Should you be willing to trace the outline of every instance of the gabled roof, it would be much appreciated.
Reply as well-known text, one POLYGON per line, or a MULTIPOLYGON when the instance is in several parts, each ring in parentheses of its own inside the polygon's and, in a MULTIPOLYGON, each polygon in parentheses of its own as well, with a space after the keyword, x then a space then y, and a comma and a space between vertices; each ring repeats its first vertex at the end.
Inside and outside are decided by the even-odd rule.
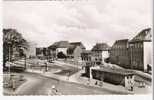
POLYGON ((67 50, 68 55, 69 54, 72 54, 77 46, 81 47, 81 49, 85 49, 84 45, 80 42, 71 42, 67 50))
POLYGON ((97 45, 93 46, 92 51, 103 51, 110 50, 110 46, 106 43, 97 43, 95 44, 97 45))
POLYGON ((81 43, 83 42, 71 42, 70 45, 72 45, 76 47, 77 46, 79 46, 83 49, 85 49, 85 46, 81 43))
POLYGON ((151 28, 146 28, 148 29, 145 29, 140 32, 131 40, 129 41, 132 42, 145 41, 151 41, 152 39, 151 28))
POLYGON ((56 42, 50 46, 49 47, 50 49, 59 48, 68 48, 69 44, 69 42, 67 41, 58 41, 60 42, 56 42))
POLYGON ((68 55, 69 54, 73 54, 74 50, 75 50, 76 46, 72 45, 70 45, 67 50, 68 55))
POLYGON ((83 53, 87 53, 88 54, 92 53, 91 50, 83 50, 82 54, 83 53))

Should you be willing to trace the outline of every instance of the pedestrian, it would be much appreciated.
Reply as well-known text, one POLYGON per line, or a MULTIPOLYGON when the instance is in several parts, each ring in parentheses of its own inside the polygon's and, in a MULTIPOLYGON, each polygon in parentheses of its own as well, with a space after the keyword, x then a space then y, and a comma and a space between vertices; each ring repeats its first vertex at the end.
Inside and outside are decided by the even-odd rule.
POLYGON ((45 62, 45 72, 49 71, 48 70, 47 62, 45 62))
POLYGON ((131 79, 130 84, 131 89, 130 87, 131 91, 134 91, 134 81, 133 83, 131 79))
POLYGON ((95 85, 97 85, 98 84, 96 80, 95 85))
POLYGON ((14 92, 16 88, 15 79, 12 79, 12 88, 14 92))
POLYGON ((50 94, 54 95, 58 95, 59 94, 57 89, 56 89, 55 85, 52 85, 51 89, 50 93, 51 92, 50 94))

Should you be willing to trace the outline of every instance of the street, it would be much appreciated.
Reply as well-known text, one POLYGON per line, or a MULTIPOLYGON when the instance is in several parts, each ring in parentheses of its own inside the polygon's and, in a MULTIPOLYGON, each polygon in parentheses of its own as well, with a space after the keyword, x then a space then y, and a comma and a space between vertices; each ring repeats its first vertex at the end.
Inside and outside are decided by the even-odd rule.
MULTIPOLYGON (((55 95, 59 94, 64 95, 90 95, 94 94, 98 95, 111 94, 129 94, 124 88, 120 86, 116 86, 105 83, 104 84, 103 88, 92 86, 86 84, 87 80, 83 79, 84 78, 79 79, 79 78, 81 71, 81 70, 74 66, 70 66, 66 64, 49 63, 48 66, 48 70, 47 72, 43 72, 45 71, 45 68, 39 65, 32 68, 28 66, 26 72, 18 73, 15 74, 19 74, 24 76, 24 77, 27 81, 17 88, 15 92, 13 94, 13 92, 10 94, 19 95, 55 95), (56 94, 51 92, 53 90, 52 87, 54 86, 57 92, 56 94), (69 76, 72 79, 69 80, 65 77, 69 76), (69 75, 68 74, 69 72, 69 75), (118 90, 119 89, 121 90, 118 90)), ((146 90, 142 89, 135 89, 136 93, 138 92, 142 94, 146 90)), ((23 61, 21 59, 20 61, 16 61, 15 63, 19 63, 22 65, 24 65, 23 61)), ((9 93, 4 93, 4 95, 9 95, 9 93)), ((27 61, 27 64, 31 62, 29 61, 27 61)), ((33 64, 32 66, 34 66, 33 64)))
POLYGON ((59 92, 63 95, 85 95, 98 94, 96 95, 105 94, 125 94, 123 93, 112 91, 110 91, 108 90, 95 87, 92 87, 84 85, 68 82, 61 81, 56 79, 51 78, 42 76, 38 74, 30 73, 25 72, 27 73, 22 73, 28 80, 28 82, 24 84, 16 90, 15 95, 48 95, 48 91, 49 92, 51 88, 52 90, 52 85, 56 85, 55 86, 58 91, 59 92))

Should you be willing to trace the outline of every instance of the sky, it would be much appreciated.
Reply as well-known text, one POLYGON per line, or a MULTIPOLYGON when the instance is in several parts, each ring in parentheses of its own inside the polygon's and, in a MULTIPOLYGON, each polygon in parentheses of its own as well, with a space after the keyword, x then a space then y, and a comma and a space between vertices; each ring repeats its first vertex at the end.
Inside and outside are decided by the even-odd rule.
POLYGON ((3 28, 13 28, 22 33, 23 37, 29 41, 36 43, 38 47, 45 47, 50 45, 57 41, 66 40, 72 42, 80 41, 84 44, 87 49, 91 49, 96 43, 105 42, 112 46, 115 40, 122 39, 130 39, 134 37, 139 32, 143 29, 150 27, 152 27, 152 0, 83 0, 71 1, 67 0, 61 1, 55 1, 49 1, 13 1, 15 2, 9 1, 5 1, 3 5, 3 28))

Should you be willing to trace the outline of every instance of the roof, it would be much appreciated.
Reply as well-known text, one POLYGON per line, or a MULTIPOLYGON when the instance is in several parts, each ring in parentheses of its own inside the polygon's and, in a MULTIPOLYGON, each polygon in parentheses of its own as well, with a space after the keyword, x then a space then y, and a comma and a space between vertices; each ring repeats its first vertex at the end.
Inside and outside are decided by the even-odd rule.
POLYGON ((85 49, 85 46, 81 43, 83 42, 71 42, 70 45, 79 46, 83 49, 85 49))
POLYGON ((68 55, 69 54, 73 54, 74 50, 75 50, 76 46, 72 45, 70 45, 67 50, 68 55))
POLYGON ((69 42, 67 41, 60 41, 56 42, 50 46, 49 47, 50 49, 59 48, 68 48, 69 44, 69 42))
POLYGON ((80 46, 82 48, 80 49, 85 49, 84 45, 80 42, 71 42, 67 50, 68 55, 69 54, 72 54, 77 46, 80 46))
POLYGON ((91 50, 83 50, 82 54, 83 53, 90 53, 88 54, 92 53, 91 50))
POLYGON ((151 28, 146 28, 148 29, 145 29, 141 31, 131 40, 129 41, 132 42, 145 41, 151 41, 152 39, 151 28))
POLYGON ((122 39, 120 40, 116 40, 112 47, 116 45, 127 45, 129 40, 127 39, 122 39))
POLYGON ((106 43, 97 43, 95 44, 97 45, 93 46, 92 51, 103 51, 110 50, 110 46, 106 43))

